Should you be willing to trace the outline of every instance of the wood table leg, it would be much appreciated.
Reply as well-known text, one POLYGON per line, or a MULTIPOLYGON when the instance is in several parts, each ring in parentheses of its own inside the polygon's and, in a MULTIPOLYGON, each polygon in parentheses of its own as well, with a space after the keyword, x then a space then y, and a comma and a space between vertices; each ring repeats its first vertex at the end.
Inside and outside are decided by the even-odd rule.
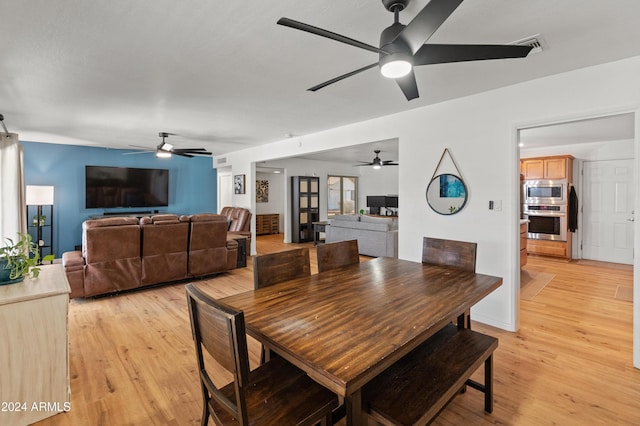
POLYGON ((363 411, 362 400, 362 394, 361 390, 358 390, 345 398, 347 426, 366 426, 366 417, 363 411))

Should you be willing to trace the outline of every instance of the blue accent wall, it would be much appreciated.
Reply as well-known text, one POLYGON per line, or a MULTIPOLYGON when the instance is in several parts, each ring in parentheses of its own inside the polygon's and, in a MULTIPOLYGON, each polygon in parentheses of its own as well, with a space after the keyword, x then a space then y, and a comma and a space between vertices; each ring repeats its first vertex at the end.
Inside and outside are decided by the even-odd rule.
POLYGON ((157 159, 153 153, 126 155, 123 154, 136 151, 20 141, 24 148, 24 172, 26 185, 51 185, 55 187, 54 194, 53 221, 54 229, 54 254, 60 258, 64 252, 74 250, 76 245, 81 245, 82 222, 90 216, 116 212, 134 212, 152 210, 161 213, 191 214, 208 212, 217 213, 217 174, 210 157, 198 157, 188 158, 175 155, 168 159, 157 159), (149 208, 93 209, 85 209, 85 165, 169 169, 169 206, 149 208))

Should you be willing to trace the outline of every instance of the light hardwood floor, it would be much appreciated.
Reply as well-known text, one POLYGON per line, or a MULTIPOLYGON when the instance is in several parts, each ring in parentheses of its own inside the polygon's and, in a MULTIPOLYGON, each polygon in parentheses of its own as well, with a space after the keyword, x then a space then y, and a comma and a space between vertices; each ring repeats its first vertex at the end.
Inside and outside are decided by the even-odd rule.
MULTIPOLYGON (((614 298, 618 287, 631 288, 632 272, 629 268, 617 269, 598 264, 594 266, 529 258, 527 268, 557 275, 533 300, 521 302, 521 329, 515 334, 473 322, 473 328, 499 338, 500 342, 494 357, 494 412, 490 415, 483 412, 483 395, 472 389, 456 397, 435 421, 433 425, 636 425, 640 424, 640 371, 632 367, 632 303, 614 298)), ((183 284, 174 284, 110 297, 71 301, 69 319, 71 388, 71 410, 37 424, 44 425, 192 425, 200 423, 201 397, 183 284)), ((199 282, 201 288, 213 295, 221 297, 253 288, 251 263, 248 267, 199 282)), ((280 251, 294 246, 282 244, 281 235, 257 237, 258 253, 280 251)), ((258 361, 259 345, 250 339, 249 346, 252 365, 258 361)), ((306 244, 311 250, 312 272, 317 271, 313 244, 306 244)))

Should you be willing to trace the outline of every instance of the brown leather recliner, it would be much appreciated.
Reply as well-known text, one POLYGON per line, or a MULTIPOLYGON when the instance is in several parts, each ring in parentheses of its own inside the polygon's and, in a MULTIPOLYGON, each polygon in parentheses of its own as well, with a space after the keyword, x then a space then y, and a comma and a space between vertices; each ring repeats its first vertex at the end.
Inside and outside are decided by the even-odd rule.
POLYGON ((229 222, 228 231, 231 232, 244 234, 245 233, 250 235, 251 220, 252 214, 248 209, 239 207, 228 207, 223 207, 220 214, 225 216, 229 222))
POLYGON ((148 285, 185 279, 187 275, 189 224, 189 219, 185 216, 180 217, 174 214, 162 214, 149 217, 144 217, 139 220, 142 232, 142 274, 141 279, 142 285, 148 285))
POLYGON ((227 220, 226 216, 208 213, 202 213, 189 216, 190 226, 190 232, 188 262, 188 274, 194 276, 200 276, 222 272, 236 267, 237 261, 237 242, 232 239, 227 239, 227 220))
POLYGON ((140 227, 137 218, 127 217, 114 217, 97 220, 88 220, 83 223, 83 256, 85 261, 84 276, 84 297, 140 287, 141 269, 140 246, 140 227))

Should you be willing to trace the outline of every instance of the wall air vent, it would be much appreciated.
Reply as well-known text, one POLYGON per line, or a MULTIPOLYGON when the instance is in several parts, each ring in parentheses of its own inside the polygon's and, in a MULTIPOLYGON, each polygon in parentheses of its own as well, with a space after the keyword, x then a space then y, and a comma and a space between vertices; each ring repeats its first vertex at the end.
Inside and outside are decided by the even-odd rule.
POLYGON ((543 38, 538 34, 528 37, 509 43, 511 45, 531 46, 532 48, 529 54, 534 54, 542 52, 543 50, 547 48, 547 45, 543 38))
POLYGON ((221 158, 216 158, 216 163, 217 165, 221 164, 225 164, 227 162, 227 158, 225 157, 219 157, 221 158))

